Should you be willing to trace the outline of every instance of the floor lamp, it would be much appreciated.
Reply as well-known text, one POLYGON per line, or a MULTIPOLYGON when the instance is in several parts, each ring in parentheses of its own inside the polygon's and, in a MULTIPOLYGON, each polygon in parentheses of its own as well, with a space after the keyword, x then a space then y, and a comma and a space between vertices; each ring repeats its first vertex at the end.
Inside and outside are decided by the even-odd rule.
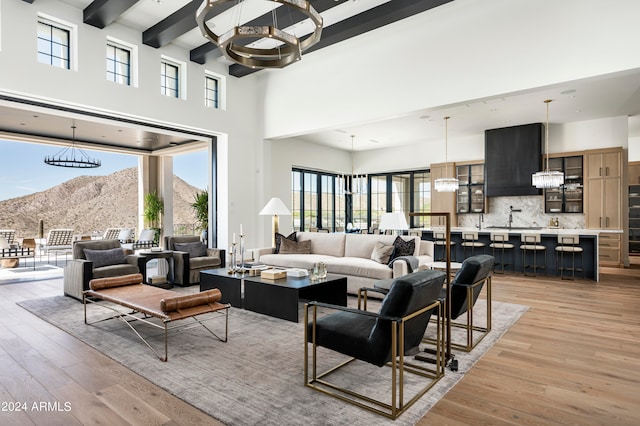
POLYGON ((276 197, 272 197, 269 201, 260 212, 259 215, 272 215, 272 247, 275 247, 275 236, 279 231, 279 215, 291 215, 291 213, 282 201, 282 200, 276 197))

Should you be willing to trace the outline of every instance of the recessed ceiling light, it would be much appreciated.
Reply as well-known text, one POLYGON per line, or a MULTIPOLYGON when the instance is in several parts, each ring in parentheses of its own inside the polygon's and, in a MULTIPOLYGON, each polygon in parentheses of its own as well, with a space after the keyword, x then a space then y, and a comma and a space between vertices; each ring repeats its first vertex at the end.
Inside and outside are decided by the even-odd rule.
POLYGON ((344 130, 340 129, 337 129, 334 131, 345 134, 348 133, 344 130))
POLYGON ((380 142, 376 140, 370 139, 370 142, 377 144, 380 143, 380 142))
POLYGON ((559 92, 563 95, 571 94, 576 92, 576 90, 574 89, 567 89, 569 90, 565 90, 561 92, 559 92))
POLYGON ((421 119, 427 119, 431 117, 428 115, 424 115, 419 117, 421 119))

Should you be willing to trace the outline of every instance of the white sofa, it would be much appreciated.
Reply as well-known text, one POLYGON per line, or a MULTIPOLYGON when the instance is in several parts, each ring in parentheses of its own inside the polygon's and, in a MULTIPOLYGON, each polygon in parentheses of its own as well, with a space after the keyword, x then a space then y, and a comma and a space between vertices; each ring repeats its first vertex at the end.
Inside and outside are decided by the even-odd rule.
MULTIPOLYGON (((397 236, 387 235, 303 232, 297 232, 297 242, 311 240, 311 254, 274 254, 274 248, 252 249, 253 260, 269 265, 287 268, 300 268, 311 269, 316 262, 325 262, 328 272, 347 276, 347 291, 351 294, 357 294, 359 287, 372 287, 372 282, 376 280, 396 278, 409 273, 407 263, 403 261, 397 261, 393 263, 393 269, 386 264, 378 263, 370 258, 377 242, 381 242, 386 245, 392 245, 397 236)), ((415 249, 413 256, 417 257, 420 266, 433 261, 433 242, 420 240, 418 236, 401 236, 406 241, 415 240, 415 249)))

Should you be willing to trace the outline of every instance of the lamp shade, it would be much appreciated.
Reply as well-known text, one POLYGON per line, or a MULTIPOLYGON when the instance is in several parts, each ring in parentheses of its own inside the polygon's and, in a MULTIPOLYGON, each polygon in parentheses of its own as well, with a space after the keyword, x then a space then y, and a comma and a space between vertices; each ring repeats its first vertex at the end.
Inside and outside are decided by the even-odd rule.
POLYGON ((382 215, 380 223, 379 228, 383 230, 408 230, 408 225, 405 216, 403 212, 393 212, 389 213, 386 213, 382 215))
POLYGON ((282 200, 276 197, 272 197, 260 212, 259 215, 291 215, 291 213, 282 201, 282 200))

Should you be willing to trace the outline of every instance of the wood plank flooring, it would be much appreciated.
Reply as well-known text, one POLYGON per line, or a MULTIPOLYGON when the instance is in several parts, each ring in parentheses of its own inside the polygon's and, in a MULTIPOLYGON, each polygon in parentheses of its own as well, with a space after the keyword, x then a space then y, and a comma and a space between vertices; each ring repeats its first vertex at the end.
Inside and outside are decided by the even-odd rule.
MULTIPOLYGON (((546 278, 526 278, 519 275, 494 275, 493 300, 527 305, 531 308, 520 320, 418 424, 438 424, 527 424, 640 425, 640 259, 635 257, 632 269, 602 269, 602 282, 581 281, 564 281, 546 278)), ((216 425, 220 423, 53 326, 39 319, 16 305, 17 301, 61 294, 62 280, 0 284, 0 408, 12 411, 0 411, 0 425, 72 425, 76 424, 141 425, 216 425), (13 402, 27 402, 27 411, 16 411, 13 402), (33 402, 46 404, 34 408, 33 402)))

